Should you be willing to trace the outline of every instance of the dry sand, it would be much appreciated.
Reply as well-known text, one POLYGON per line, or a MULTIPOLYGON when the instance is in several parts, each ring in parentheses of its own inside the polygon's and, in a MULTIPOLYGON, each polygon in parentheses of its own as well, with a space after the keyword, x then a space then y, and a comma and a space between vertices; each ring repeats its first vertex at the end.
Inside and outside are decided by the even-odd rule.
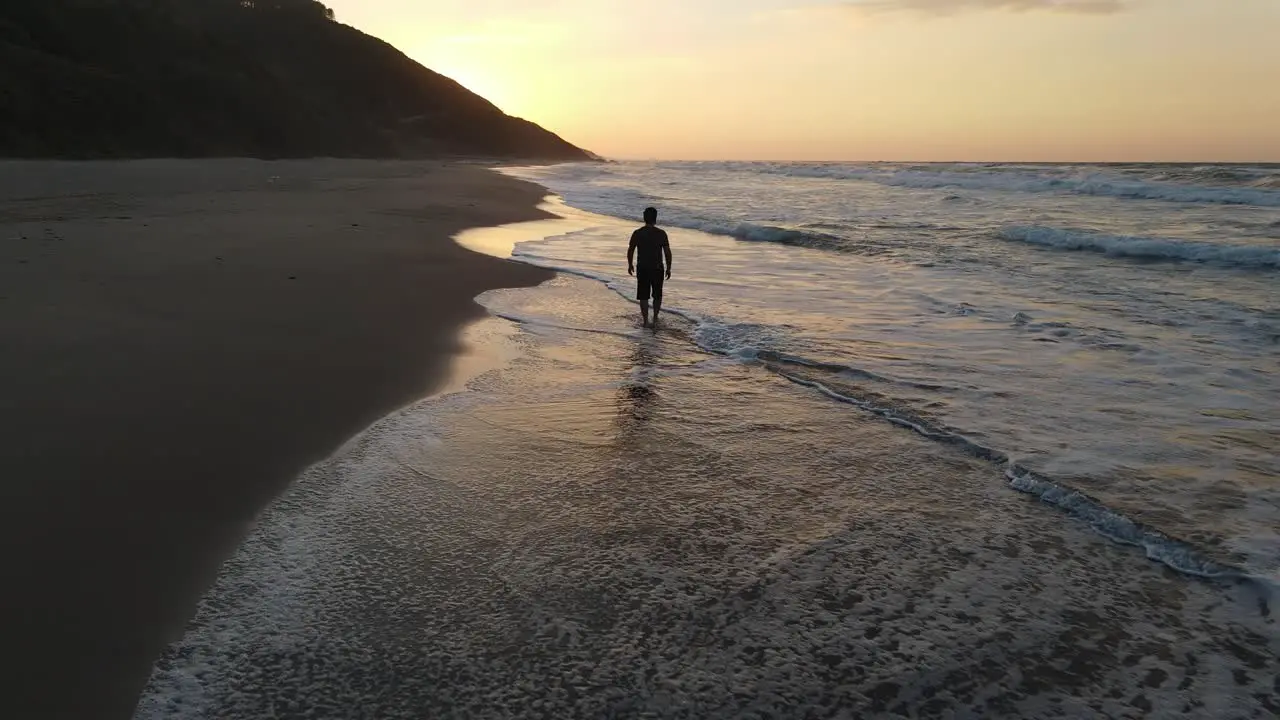
POLYGON ((550 274, 461 249, 449 237, 463 228, 537 218, 542 189, 469 165, 338 161, 266 162, 232 160, 107 163, 0 163, 0 377, 0 431, 3 435, 0 530, 4 667, 0 704, 2 717, 128 717, 155 656, 181 629, 216 569, 256 515, 300 470, 388 411, 433 390, 456 347, 459 326, 484 312, 471 298, 489 288, 537 284, 550 274))

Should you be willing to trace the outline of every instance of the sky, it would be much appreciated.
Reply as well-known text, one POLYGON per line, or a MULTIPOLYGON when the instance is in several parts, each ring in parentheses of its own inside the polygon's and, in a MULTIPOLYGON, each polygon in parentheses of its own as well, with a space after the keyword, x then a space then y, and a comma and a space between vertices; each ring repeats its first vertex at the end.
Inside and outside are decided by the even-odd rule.
POLYGON ((340 20, 389 42, 414 59, 486 97, 507 113, 537 122, 583 148, 617 159, 661 159, 983 161, 1280 161, 1280 0, 430 0, 325 0, 340 20))

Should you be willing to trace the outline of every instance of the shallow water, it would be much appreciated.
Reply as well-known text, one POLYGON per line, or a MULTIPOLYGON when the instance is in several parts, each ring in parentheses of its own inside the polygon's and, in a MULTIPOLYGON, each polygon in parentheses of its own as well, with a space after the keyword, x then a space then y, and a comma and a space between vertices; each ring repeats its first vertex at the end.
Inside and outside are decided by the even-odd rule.
POLYGON ((305 475, 266 513, 205 598, 187 634, 159 662, 137 717, 245 718, 600 717, 858 717, 887 712, 950 717, 1113 716, 1270 717, 1280 701, 1280 637, 1264 593, 1254 583, 1190 580, 1006 485, 997 465, 789 381, 767 365, 703 350, 695 341, 699 325, 673 315, 656 334, 639 329, 635 309, 597 281, 563 274, 539 288, 490 292, 480 299, 497 316, 471 327, 467 341, 484 357, 504 360, 471 379, 466 390, 425 400, 384 419, 305 475))
POLYGON ((589 275, 630 296, 623 255, 631 216, 650 203, 659 206, 676 254, 667 304, 698 322, 695 339, 704 349, 773 362, 864 404, 891 410, 901 419, 959 438, 1052 487, 1080 490, 1119 522, 1108 531, 1180 548, 1168 561, 1196 573, 1210 562, 1274 582, 1280 579, 1280 168, 1273 166, 1094 166, 699 163, 616 163, 511 169, 511 173, 544 183, 572 206, 603 214, 569 232, 518 244, 514 255, 523 261, 589 275))
POLYGON ((465 246, 563 271, 545 286, 482 295, 493 317, 470 328, 458 383, 381 421, 302 477, 265 514, 204 599, 186 634, 157 663, 138 718, 705 717, 858 717, 889 713, 931 717, 1274 717, 1280 710, 1280 631, 1275 624, 1280 428, 1277 353, 1280 295, 1270 254, 1280 222, 1273 168, 1134 167, 630 165, 519 169, 565 195, 549 206, 568 218, 462 234, 465 246), (626 214, 653 202, 663 207, 677 258, 661 329, 641 331, 625 271, 626 214))

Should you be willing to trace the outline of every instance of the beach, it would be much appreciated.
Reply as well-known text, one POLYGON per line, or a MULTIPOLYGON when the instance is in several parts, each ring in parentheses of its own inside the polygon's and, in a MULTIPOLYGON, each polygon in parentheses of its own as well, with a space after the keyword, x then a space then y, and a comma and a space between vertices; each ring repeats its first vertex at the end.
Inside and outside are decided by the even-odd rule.
MULTIPOLYGON (((959 247, 945 228, 887 214, 935 212, 954 225, 1012 217, 1028 200, 1021 195, 881 190, 875 183, 814 183, 687 173, 650 183, 647 164, 515 168, 561 194, 541 207, 564 217, 460 233, 460 245, 558 271, 538 286, 487 291, 477 298, 490 314, 464 330, 466 377, 379 420, 302 474, 261 516, 201 599, 187 631, 159 656, 135 718, 352 718, 1273 717, 1279 705, 1280 647, 1266 512, 1272 486, 1251 469, 1266 456, 1231 452, 1248 429, 1265 450, 1270 374, 1244 371, 1266 362, 1266 315, 1274 290, 1255 269, 1151 263, 986 243, 985 265, 963 252, 985 237, 967 228, 959 247), (641 329, 624 253, 637 208, 661 206, 676 258, 659 328, 641 329), (1123 456, 1086 431, 1128 395, 1137 393, 1114 436, 1123 456), (1202 433, 1219 433, 1220 478, 1196 487, 1202 433), (1231 289, 1182 313, 1178 295, 1233 272, 1231 289), (1186 325, 1135 325, 1180 315, 1193 334, 1214 333, 1220 345, 1182 356, 1186 325), (853 208, 851 253, 838 247, 836 211, 853 208), (1178 407, 1198 402, 1237 403, 1235 413, 1177 413, 1178 407), (828 248, 795 242, 817 219, 827 228, 828 248), (1101 305, 1092 272, 1127 290, 1101 305), (1181 372, 1180 395, 1142 374, 1181 372), (1179 477, 1149 477, 1174 456, 1182 461, 1179 477), (1160 306, 1139 294, 1154 276, 1161 284, 1160 306), (1259 309, 1217 306, 1251 292, 1259 309), (1057 423, 1054 447, 1032 444, 1057 423), (1263 316, 1250 324, 1226 322, 1247 311, 1263 316), (1031 285, 1060 272, 1071 283, 1031 285), (1215 382, 1187 381, 1194 368, 1215 382)), ((1041 200, 1065 213, 1083 206, 1060 195, 1041 200)), ((1124 205, 1105 199, 1118 225, 1126 220, 1124 205)), ((1134 212, 1157 214, 1165 205, 1142 204, 1134 212)))
MULTIPOLYGON (((18 570, 6 646, 27 668, 8 692, 17 717, 254 718, 1172 717, 1272 717, 1280 705, 1280 645, 1269 534, 1272 285, 1252 266, 1162 264, 993 243, 981 264, 967 254, 992 218, 1016 218, 1025 196, 841 182, 685 175, 653 182, 643 164, 493 169, 436 163, 228 163, 41 166, 24 187, 59 191, 5 205, 23 254, 7 262, 5 334, 18 342, 8 377, 27 380, 5 402, 15 482, 6 485, 6 562, 18 570), (634 209, 662 206, 676 259, 659 329, 640 328, 624 252, 634 209), (1210 302, 1198 290, 1225 277, 1233 282, 1210 302), (1175 371, 1184 379, 1176 393, 1151 376, 1175 371), (1198 470, 1213 460, 1226 470, 1213 482, 1198 470), (955 245, 946 223, 972 223, 955 245), (1125 302, 1093 290, 1123 284, 1125 302), (1175 290, 1197 293, 1190 313, 1175 290), (1159 304, 1140 293, 1159 283, 1159 304)), ((1105 200, 1117 225, 1165 206, 1105 200)), ((1068 196, 1042 201, 1075 212, 1068 196)), ((1257 247, 1258 233, 1230 247, 1257 247)))
POLYGON ((465 251, 449 239, 463 228, 539 218, 542 189, 465 163, 337 161, 164 160, 98 163, 0 162, 0 331, 5 339, 0 359, 4 481, 0 488, 0 539, 6 589, 0 597, 6 665, 0 713, 11 718, 128 718, 156 655, 181 633, 197 601, 262 509, 302 471, 379 417, 440 387, 458 349, 458 330, 484 313, 472 298, 489 289, 537 284, 551 273, 465 251))
POLYGON ((4 0, 0 5, 0 691, 0 720, 1023 720, 1280 720, 1280 122, 1279 2, 1096 0, 858 0, 666 3, 289 0, 4 0))
POLYGON ((468 328, 468 345, 506 348, 507 363, 471 378, 464 390, 426 399, 387 416, 302 475, 265 513, 201 602, 187 633, 160 657, 136 718, 456 718, 1267 717, 1275 708, 1276 635, 1270 611, 1251 584, 1189 579, 1006 486, 988 462, 847 407, 756 365, 697 350, 685 321, 673 316, 657 334, 639 328, 631 307, 594 281, 565 274, 536 288, 487 292, 481 300, 495 316, 468 328))

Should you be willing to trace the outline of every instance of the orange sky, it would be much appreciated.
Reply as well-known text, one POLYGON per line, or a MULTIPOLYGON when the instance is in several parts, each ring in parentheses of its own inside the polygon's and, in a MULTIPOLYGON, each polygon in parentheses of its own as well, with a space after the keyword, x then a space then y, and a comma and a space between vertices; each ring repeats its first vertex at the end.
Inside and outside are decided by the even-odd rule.
POLYGON ((736 0, 523 0, 326 0, 342 21, 389 41, 415 59, 477 91, 509 113, 533 120, 588 149, 615 158, 850 160, 1098 160, 1280 161, 1280 0, 736 0))

